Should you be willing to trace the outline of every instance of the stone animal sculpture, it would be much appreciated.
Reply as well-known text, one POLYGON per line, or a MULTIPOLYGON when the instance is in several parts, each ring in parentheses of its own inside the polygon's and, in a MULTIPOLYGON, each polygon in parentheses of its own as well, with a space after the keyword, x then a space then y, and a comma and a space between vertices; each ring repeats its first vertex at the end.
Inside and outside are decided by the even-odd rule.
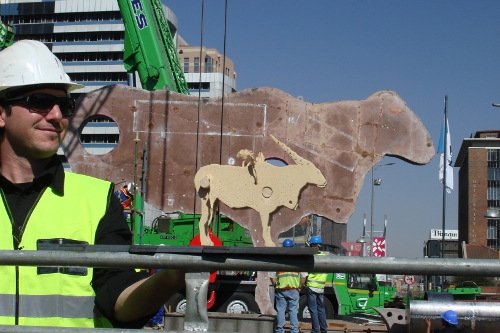
MULTIPOLYGON (((283 206, 293 210, 297 209, 300 191, 309 184, 322 188, 326 186, 327 182, 321 171, 310 162, 299 156, 284 144, 270 134, 274 142, 285 151, 296 164, 278 167, 261 160, 253 161, 251 165, 241 167, 215 164, 204 166, 196 173, 194 183, 198 194, 201 200, 201 215, 199 223, 200 236, 202 245, 214 245, 209 237, 209 225, 212 220, 213 213, 219 200, 231 208, 241 208, 248 207, 258 211, 260 218, 265 246, 271 247, 276 246, 270 234, 271 226, 270 215, 279 207, 283 206), (259 179, 254 176, 257 172, 259 179)), ((242 156, 252 156, 247 149, 242 156)))
MULTIPOLYGON (((299 206, 294 211, 282 206, 272 213, 271 238, 275 242, 280 234, 297 224, 303 216, 314 213, 339 223, 347 223, 355 208, 366 173, 387 154, 413 164, 427 164, 436 153, 430 135, 418 117, 394 91, 378 91, 364 100, 349 100, 315 104, 301 101, 275 88, 255 88, 225 95, 224 99, 206 99, 163 91, 152 92, 120 85, 114 85, 90 92, 78 98, 76 114, 69 119, 69 131, 62 144, 66 157, 73 171, 113 181, 118 187, 142 177, 147 189, 145 199, 149 204, 166 212, 202 213, 193 184, 196 172, 203 166, 211 164, 234 164, 238 152, 243 149, 266 152, 265 158, 279 159, 286 164, 293 163, 289 156, 266 136, 270 133, 284 140, 287 146, 321 170, 330 185, 323 188, 309 186, 300 192, 299 206), (84 127, 94 116, 104 116, 115 122, 119 130, 119 143, 110 153, 95 155, 86 152, 79 139, 79 133, 84 133, 84 127), (146 141, 148 143, 147 164, 143 175, 140 161, 146 141), (137 163, 134 151, 136 146, 139 154, 137 163)), ((250 208, 232 209, 221 203, 219 211, 248 229, 256 247, 264 244, 262 227, 258 213, 250 208)), ((268 280, 265 272, 259 272, 256 300, 263 315, 275 312, 269 300, 268 280)))

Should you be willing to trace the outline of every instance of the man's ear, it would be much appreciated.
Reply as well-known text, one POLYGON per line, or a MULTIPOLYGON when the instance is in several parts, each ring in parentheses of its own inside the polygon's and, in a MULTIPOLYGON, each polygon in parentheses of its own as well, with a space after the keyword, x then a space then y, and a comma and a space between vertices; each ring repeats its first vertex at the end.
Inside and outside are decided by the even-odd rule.
POLYGON ((5 118, 7 117, 7 113, 4 107, 2 106, 0 106, 0 128, 4 128, 5 126, 5 118))

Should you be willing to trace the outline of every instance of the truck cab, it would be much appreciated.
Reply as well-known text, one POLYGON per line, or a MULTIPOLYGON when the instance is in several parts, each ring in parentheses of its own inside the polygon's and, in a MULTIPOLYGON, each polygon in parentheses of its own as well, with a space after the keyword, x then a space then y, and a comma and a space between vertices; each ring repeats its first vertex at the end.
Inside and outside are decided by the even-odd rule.
MULTIPOLYGON (((377 314, 373 307, 384 307, 385 303, 389 302, 393 299, 395 292, 395 288, 391 286, 384 286, 380 284, 375 274, 341 273, 329 273, 327 279, 325 286, 324 305, 327 318, 332 318, 336 315, 365 314, 377 314)), ((310 317, 307 307, 307 298, 305 294, 301 296, 299 304, 299 321, 310 317)))

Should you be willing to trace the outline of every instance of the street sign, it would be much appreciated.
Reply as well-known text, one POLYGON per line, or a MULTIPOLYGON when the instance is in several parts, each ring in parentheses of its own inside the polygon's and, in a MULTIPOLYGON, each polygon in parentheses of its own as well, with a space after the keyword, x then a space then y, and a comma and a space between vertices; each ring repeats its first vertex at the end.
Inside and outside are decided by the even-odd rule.
POLYGON ((404 278, 404 282, 408 285, 413 285, 415 282, 415 276, 413 275, 405 275, 404 278))
POLYGON ((378 257, 386 257, 386 241, 385 237, 373 237, 373 255, 371 256, 378 257))

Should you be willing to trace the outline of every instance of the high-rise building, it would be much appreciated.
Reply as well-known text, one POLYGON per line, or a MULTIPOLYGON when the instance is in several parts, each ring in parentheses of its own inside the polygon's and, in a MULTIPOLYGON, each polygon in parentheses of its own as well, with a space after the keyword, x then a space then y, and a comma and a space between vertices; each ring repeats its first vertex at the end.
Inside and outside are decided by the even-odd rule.
POLYGON ((500 208, 500 130, 495 130, 477 131, 473 137, 464 139, 456 159, 455 167, 459 167, 458 194, 458 216, 459 242, 476 246, 480 245, 498 251, 500 247, 499 239, 500 235, 498 212, 500 208), (487 212, 496 214, 497 218, 488 218, 484 216, 487 212))
MULTIPOLYGON (((59 57, 72 80, 85 85, 85 88, 75 91, 75 95, 94 90, 109 84, 128 84, 128 77, 123 65, 124 27, 117 0, 0 0, 0 12, 3 22, 15 24, 16 40, 31 39, 42 41, 59 57)), ((202 97, 222 97, 222 82, 224 81, 226 93, 236 91, 236 76, 232 61, 226 57, 225 62, 223 56, 217 50, 203 47, 200 59, 200 47, 188 45, 178 34, 178 18, 168 7, 162 5, 176 46, 178 39, 182 45, 179 55, 191 93, 197 95, 201 80, 202 97)))
MULTIPOLYGON (((73 81, 83 84, 85 88, 77 90, 72 94, 76 96, 112 84, 128 84, 129 79, 123 64, 124 33, 125 29, 117 0, 0 0, 0 12, 3 22, 14 24, 16 32, 15 40, 28 39, 38 40, 46 44, 61 61, 66 71, 73 81)), ((179 36, 177 28, 178 22, 176 15, 167 6, 163 6, 175 46, 179 40, 182 46, 178 51, 190 93, 195 96, 200 92, 201 97, 222 97, 223 85, 225 93, 236 92, 236 75, 232 61, 214 49, 203 47, 201 51, 199 46, 190 46, 179 36)), ((85 150, 95 154, 104 154, 112 150, 118 141, 119 132, 117 126, 109 119, 95 117, 84 129, 80 138, 85 150)), ((140 87, 140 80, 136 78, 136 85, 140 87)))

